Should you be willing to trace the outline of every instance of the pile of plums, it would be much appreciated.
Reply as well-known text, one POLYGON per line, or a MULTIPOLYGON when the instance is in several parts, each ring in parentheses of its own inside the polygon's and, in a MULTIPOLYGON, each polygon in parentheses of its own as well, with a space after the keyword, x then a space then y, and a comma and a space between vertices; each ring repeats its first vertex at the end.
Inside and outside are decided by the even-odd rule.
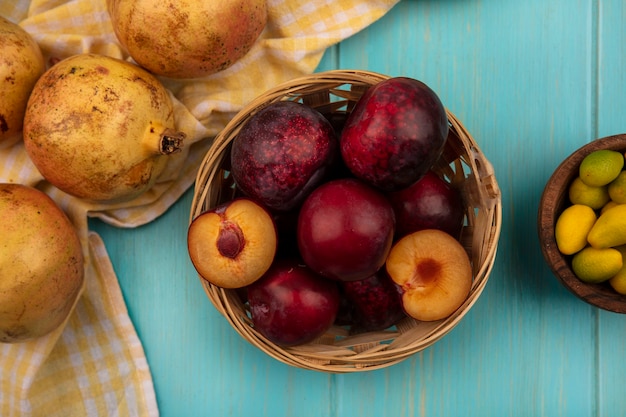
POLYGON ((462 193, 432 169, 444 150, 449 130, 447 114, 438 96, 425 84, 409 77, 394 77, 369 87, 346 117, 319 113, 316 109, 295 101, 281 101, 269 104, 250 117, 232 141, 230 153, 231 173, 239 193, 237 197, 202 213, 191 222, 188 232, 188 247, 191 260, 201 277, 218 287, 239 289, 248 304, 253 326, 270 341, 283 346, 293 346, 313 341, 334 325, 349 326, 351 333, 385 330, 407 316, 423 321, 441 320, 453 313, 468 296, 472 281, 472 271, 468 255, 459 240, 465 217, 462 193))

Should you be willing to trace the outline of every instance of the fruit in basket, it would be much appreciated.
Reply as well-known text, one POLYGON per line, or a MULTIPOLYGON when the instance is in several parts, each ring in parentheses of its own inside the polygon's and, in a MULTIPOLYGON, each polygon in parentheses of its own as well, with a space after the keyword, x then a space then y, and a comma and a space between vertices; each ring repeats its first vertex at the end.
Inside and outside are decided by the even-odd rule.
POLYGON ((425 321, 433 321, 443 319, 449 316, 461 306, 468 296, 472 285, 472 268, 469 257, 463 246, 455 239, 447 233, 436 229, 425 229, 408 235, 396 242, 392 248, 386 262, 386 269, 392 280, 402 288, 402 298, 403 306, 407 314, 418 320, 425 321))
POLYGON ((570 183, 567 190, 570 204, 560 213, 555 224, 554 235, 560 254, 571 256, 571 270, 581 282, 596 284, 607 282, 618 293, 626 290, 624 268, 623 249, 626 244, 626 206, 623 198, 626 181, 626 176, 624 156, 621 152, 609 149, 593 150, 584 157, 578 167, 578 174, 570 183))
POLYGON ((259 279, 268 269, 273 262, 277 246, 276 229, 272 218, 265 208, 248 198, 237 198, 202 213, 192 221, 188 229, 187 244, 190 258, 199 275, 213 284, 223 288, 241 288, 259 279))
POLYGON ((555 238, 558 249, 562 254, 571 255, 583 249, 588 244, 587 237, 597 218, 595 211, 591 207, 581 204, 574 204, 566 208, 558 217, 555 226, 555 238))
POLYGON ((274 343, 284 346, 291 346, 303 344, 312 341, 326 332, 332 325, 338 312, 340 302, 339 291, 336 282, 327 279, 316 274, 307 267, 294 260, 283 259, 274 263, 262 278, 250 285, 247 289, 247 293, 253 325, 261 334, 274 343))
POLYGON ((44 178, 61 190, 80 198, 103 202, 128 201, 149 190, 166 167, 168 156, 180 150, 184 134, 175 130, 173 105, 167 91, 155 77, 136 65, 110 57, 93 54, 79 54, 60 61, 44 73, 37 82, 29 100, 24 119, 24 141, 27 153, 44 178))
POLYGON ((621 245, 614 248, 619 251, 622 256, 622 268, 613 276, 608 280, 609 285, 619 294, 626 295, 626 245, 621 245))
POLYGON ((66 215, 48 195, 34 188, 18 184, 0 184, 0 262, 0 342, 7 343, 19 342, 45 335, 57 328, 63 323, 69 314, 83 286, 84 272, 82 247, 75 228, 66 215))
POLYGON ((45 70, 45 63, 39 46, 30 35, 20 26, 0 16, 0 97, 3 97, 0 101, 0 148, 10 146, 20 140, 23 124, 23 119, 28 99, 37 80, 45 70))
POLYGON ((206 76, 228 68, 248 53, 265 27, 267 20, 267 7, 266 0, 228 0, 157 2, 150 0, 107 0, 108 9, 117 38, 136 62, 143 67, 155 74, 175 78, 194 78, 206 76))
POLYGON ((609 280, 619 272, 623 265, 622 255, 616 248, 596 248, 588 246, 572 256, 572 269, 574 273, 581 281, 589 283, 600 283, 609 280))
POLYGON ((610 199, 608 192, 608 186, 589 186, 583 182, 580 176, 577 176, 572 182, 569 187, 568 192, 569 200, 571 204, 579 204, 586 205, 595 210, 601 209, 610 199))
POLYGON ((608 201, 600 210, 600 214, 604 213, 606 211, 611 208, 619 204, 613 201, 608 201))
POLYGON ((340 282, 342 293, 352 306, 351 313, 351 333, 383 330, 393 325, 406 316, 402 304, 400 289, 389 277, 384 268, 374 274, 361 280, 340 282))
POLYGON ((452 187, 450 183, 438 176, 434 171, 430 170, 416 182, 408 187, 388 194, 396 216, 396 238, 402 237, 417 230, 428 229, 440 229, 459 239, 464 222, 465 212, 462 196, 458 189, 452 187))
POLYGON ((607 185, 615 179, 620 173, 624 165, 624 156, 620 152, 608 149, 601 149, 592 152, 585 156, 581 162, 579 168, 579 176, 583 182, 589 186, 600 187, 607 185))
POLYGON ((280 101, 268 105, 250 118, 232 141, 231 158, 232 175, 239 189, 245 194, 260 201, 271 209, 281 211, 290 210, 298 206, 312 189, 319 185, 338 156, 338 146, 332 125, 316 110, 306 105, 290 101, 280 101))
POLYGON ((383 266, 391 246, 395 229, 395 217, 390 203, 383 194, 359 180, 352 178, 344 178, 326 182, 313 191, 304 202, 300 210, 297 227, 297 240, 300 253, 305 263, 314 271, 332 279, 347 281, 363 279, 373 274, 383 266))
POLYGON ((614 291, 622 295, 626 295, 626 268, 624 265, 618 272, 618 273, 608 280, 609 284, 614 291))
POLYGON ((587 239, 590 245, 595 248, 600 249, 614 247, 626 244, 626 204, 619 204, 614 207, 607 210, 599 216, 589 232, 587 239))
POLYGON ((436 93, 425 84, 417 80, 405 77, 396 77, 381 82, 369 88, 356 104, 343 129, 340 141, 341 154, 346 164, 355 176, 385 191, 395 191, 409 186, 422 177, 432 166, 442 154, 449 130, 447 114, 443 105, 436 93))
POLYGON ((617 204, 626 204, 626 171, 621 171, 615 179, 608 184, 608 193, 611 201, 617 204))

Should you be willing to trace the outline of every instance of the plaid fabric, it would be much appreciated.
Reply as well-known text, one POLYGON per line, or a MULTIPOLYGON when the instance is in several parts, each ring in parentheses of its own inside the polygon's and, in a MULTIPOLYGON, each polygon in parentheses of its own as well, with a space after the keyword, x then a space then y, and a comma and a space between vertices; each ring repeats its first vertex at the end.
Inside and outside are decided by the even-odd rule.
MULTIPOLYGON (((88 230, 87 217, 96 217, 117 227, 135 227, 151 221, 168 209, 193 183, 199 165, 214 136, 244 104, 277 84, 314 71, 327 48, 352 35, 384 15, 400 0, 317 0, 268 0, 269 20, 265 31, 249 53, 232 67, 212 76, 192 81, 161 79, 174 100, 177 128, 188 135, 183 152, 175 155, 153 189, 133 201, 121 204, 94 204, 69 196, 46 182, 28 158, 21 142, 9 148, 0 149, 0 182, 16 182, 35 186, 49 194, 66 212, 74 223, 81 238, 86 258, 86 281, 84 289, 72 313, 63 326, 45 337, 20 344, 0 344, 0 415, 4 417, 21 416, 157 416, 158 410, 150 371, 142 346, 127 312, 115 274, 103 243, 96 234, 88 230)), ((48 63, 79 53, 92 52, 130 60, 116 40, 106 8, 106 0, 20 0, 0 2, 0 15, 19 24, 31 34, 40 46, 48 63)))

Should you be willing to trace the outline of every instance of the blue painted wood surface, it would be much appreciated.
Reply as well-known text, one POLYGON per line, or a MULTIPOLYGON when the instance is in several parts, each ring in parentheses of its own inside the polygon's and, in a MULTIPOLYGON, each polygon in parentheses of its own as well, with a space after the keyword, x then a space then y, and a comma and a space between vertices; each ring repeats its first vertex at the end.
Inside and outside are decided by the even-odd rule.
POLYGON ((597 137, 626 132, 626 76, 624 70, 626 51, 626 6, 622 0, 403 0, 377 23, 327 51, 319 70, 339 68, 367 69, 391 75, 406 75, 422 80, 438 92, 443 102, 465 125, 493 165, 502 193, 504 222, 495 266, 483 295, 459 325, 435 345, 392 367, 366 373, 333 375, 295 369, 270 358, 243 340, 212 307, 186 255, 186 232, 192 195, 191 191, 157 221, 134 230, 120 230, 93 220, 90 226, 103 237, 117 273, 129 311, 145 349, 153 376, 162 417, 209 416, 325 416, 329 417, 480 416, 593 416, 612 417, 626 415, 626 397, 623 391, 626 367, 626 316, 604 312, 584 304, 560 286, 543 261, 537 239, 536 212, 543 186, 559 161, 581 145, 597 137))

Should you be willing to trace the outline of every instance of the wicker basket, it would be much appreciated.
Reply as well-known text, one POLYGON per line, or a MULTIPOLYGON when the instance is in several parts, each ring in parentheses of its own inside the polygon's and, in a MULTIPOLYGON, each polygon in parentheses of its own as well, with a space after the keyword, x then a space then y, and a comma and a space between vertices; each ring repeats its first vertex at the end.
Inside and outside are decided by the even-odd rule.
MULTIPOLYGON (((294 347, 283 348, 269 341, 253 328, 247 305, 242 303, 236 291, 219 288, 199 277, 205 291, 214 306, 230 323, 243 338, 275 359, 296 367, 333 373, 358 372, 386 367, 399 362, 430 346, 454 328, 477 300, 485 287, 495 259, 501 224, 501 195, 492 167, 461 123, 448 111, 450 131, 445 150, 434 169, 462 191, 466 205, 466 220, 461 239, 472 260, 474 279, 470 295, 462 306, 447 319, 434 322, 420 322, 407 317, 389 330, 351 335, 346 327, 334 326, 323 336, 311 343, 294 347)), ((197 175, 190 216, 192 220, 203 212, 234 196, 235 188, 228 171, 230 145, 244 123, 254 114, 268 104, 280 100, 298 100, 324 113, 335 112, 350 112, 366 88, 390 77, 372 72, 337 70, 305 76, 277 86, 251 102, 234 117, 217 137, 203 160, 197 175)))

